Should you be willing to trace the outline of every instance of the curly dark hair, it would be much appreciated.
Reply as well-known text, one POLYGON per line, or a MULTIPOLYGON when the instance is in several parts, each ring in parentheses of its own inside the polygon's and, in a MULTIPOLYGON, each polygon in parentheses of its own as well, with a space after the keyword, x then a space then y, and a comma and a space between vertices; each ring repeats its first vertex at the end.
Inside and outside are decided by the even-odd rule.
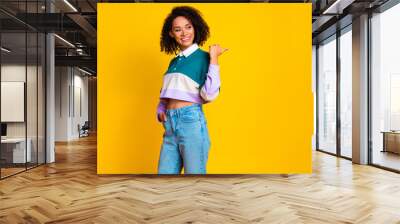
POLYGON ((172 29, 172 25, 173 21, 176 17, 182 16, 189 20, 192 24, 194 28, 195 33, 194 42, 201 46, 204 44, 210 35, 209 27, 205 21, 201 16, 201 13, 196 9, 192 7, 186 6, 180 6, 178 7, 174 7, 171 12, 167 17, 164 22, 163 26, 160 40, 161 50, 169 54, 174 54, 179 50, 179 46, 175 39, 170 36, 169 33, 172 29))

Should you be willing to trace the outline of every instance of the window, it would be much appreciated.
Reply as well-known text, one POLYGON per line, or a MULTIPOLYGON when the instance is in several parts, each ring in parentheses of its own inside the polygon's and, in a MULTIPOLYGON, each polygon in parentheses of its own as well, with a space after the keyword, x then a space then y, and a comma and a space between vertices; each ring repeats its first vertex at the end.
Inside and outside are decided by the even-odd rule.
POLYGON ((318 52, 318 103, 318 149, 332 153, 336 153, 336 36, 333 36, 323 43, 319 45, 318 52))
POLYGON ((372 151, 371 158, 373 164, 397 170, 400 170, 400 137, 400 133, 394 132, 400 130, 400 65, 399 61, 400 55, 400 32, 398 28, 398 21, 400 21, 400 4, 399 4, 379 14, 374 14, 371 20, 371 100, 371 129, 372 151))
POLYGON ((340 154, 345 157, 352 158, 352 35, 351 26, 344 29, 340 37, 340 123, 340 144, 341 142, 340 150, 340 154))

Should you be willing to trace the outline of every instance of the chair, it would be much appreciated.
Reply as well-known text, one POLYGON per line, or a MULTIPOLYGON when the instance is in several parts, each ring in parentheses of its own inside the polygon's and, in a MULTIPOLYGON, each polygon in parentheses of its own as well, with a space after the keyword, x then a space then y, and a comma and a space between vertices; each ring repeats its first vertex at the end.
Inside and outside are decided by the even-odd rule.
POLYGON ((80 127, 80 125, 78 124, 79 138, 84 137, 90 136, 89 135, 89 130, 90 128, 89 121, 85 121, 84 125, 80 127))

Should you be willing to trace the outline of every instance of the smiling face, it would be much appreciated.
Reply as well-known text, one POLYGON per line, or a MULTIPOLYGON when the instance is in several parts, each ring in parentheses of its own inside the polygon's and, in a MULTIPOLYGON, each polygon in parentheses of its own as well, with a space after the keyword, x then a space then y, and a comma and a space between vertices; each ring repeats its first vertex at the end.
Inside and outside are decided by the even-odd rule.
POLYGON ((181 50, 184 50, 193 44, 195 33, 195 32, 194 28, 192 24, 189 20, 182 16, 178 16, 173 20, 172 24, 172 28, 170 32, 170 36, 175 39, 175 40, 178 44, 181 50))

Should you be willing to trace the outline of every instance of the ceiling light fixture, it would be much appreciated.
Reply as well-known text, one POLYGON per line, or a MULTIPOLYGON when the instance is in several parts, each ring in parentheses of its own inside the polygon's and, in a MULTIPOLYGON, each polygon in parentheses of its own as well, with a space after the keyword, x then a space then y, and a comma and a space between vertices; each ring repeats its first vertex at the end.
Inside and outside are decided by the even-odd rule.
POLYGON ((78 71, 79 70, 84 73, 89 75, 92 76, 93 74, 89 72, 78 67, 78 71))
POLYGON ((12 51, 6 48, 2 47, 1 46, 1 51, 3 51, 7 53, 10 53, 12 51))
POLYGON ((75 48, 75 45, 74 45, 65 39, 60 36, 56 34, 53 35, 68 45, 74 48, 75 48))
POLYGON ((74 12, 78 12, 78 10, 69 2, 67 1, 69 0, 64 0, 64 1, 74 12))
POLYGON ((356 0, 337 0, 326 9, 324 11, 322 14, 326 15, 327 14, 342 14, 344 9, 354 2, 356 0))

